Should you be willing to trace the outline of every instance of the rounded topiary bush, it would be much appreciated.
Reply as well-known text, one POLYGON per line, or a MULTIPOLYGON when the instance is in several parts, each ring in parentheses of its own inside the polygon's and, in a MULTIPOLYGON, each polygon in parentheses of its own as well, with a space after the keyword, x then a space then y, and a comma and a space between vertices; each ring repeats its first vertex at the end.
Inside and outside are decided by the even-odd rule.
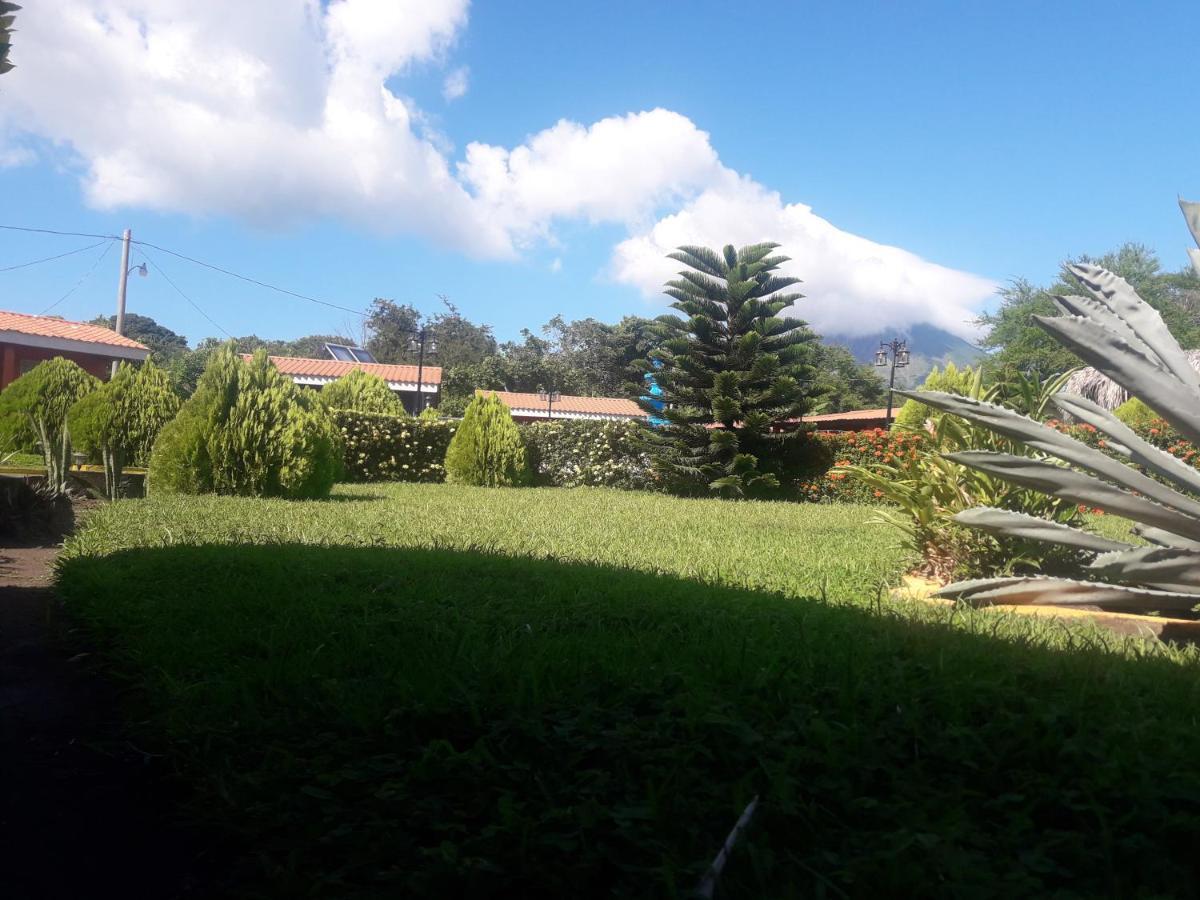
POLYGON ((154 493, 212 493, 236 495, 311 498, 327 496, 341 469, 337 432, 323 403, 301 390, 275 368, 261 350, 247 363, 228 346, 214 354, 190 399, 184 403, 175 419, 162 429, 151 455, 147 489, 154 493))
POLYGON ((463 418, 447 450, 445 464, 447 480, 453 483, 493 487, 525 485, 531 480, 526 451, 518 428, 506 404, 496 396, 490 394, 475 397, 467 407, 463 418))
POLYGON ((385 381, 378 376, 356 368, 346 375, 323 387, 319 396, 329 409, 351 410, 358 412, 404 416, 406 412, 398 395, 390 389, 385 381))

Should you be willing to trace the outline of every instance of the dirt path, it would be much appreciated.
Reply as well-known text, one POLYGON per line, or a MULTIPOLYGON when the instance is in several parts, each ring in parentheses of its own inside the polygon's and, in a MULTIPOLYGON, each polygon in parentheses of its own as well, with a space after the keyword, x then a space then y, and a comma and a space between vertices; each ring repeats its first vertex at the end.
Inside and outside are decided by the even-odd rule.
POLYGON ((205 844, 172 817, 173 799, 161 761, 137 749, 121 730, 116 689, 90 668, 91 661, 62 626, 62 611, 50 586, 55 547, 0 548, 0 886, 6 898, 122 897, 159 898, 214 896, 212 883, 202 888, 200 873, 211 866, 205 844))

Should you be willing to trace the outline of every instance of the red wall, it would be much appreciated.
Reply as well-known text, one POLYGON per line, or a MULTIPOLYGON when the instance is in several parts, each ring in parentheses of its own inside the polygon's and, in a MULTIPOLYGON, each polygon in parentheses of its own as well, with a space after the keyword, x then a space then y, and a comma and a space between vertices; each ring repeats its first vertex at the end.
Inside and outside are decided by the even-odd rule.
POLYGON ((101 355, 52 350, 7 343, 0 343, 0 390, 21 375, 22 362, 35 363, 58 356, 67 358, 75 362, 88 372, 107 381, 111 371, 112 358, 101 355))

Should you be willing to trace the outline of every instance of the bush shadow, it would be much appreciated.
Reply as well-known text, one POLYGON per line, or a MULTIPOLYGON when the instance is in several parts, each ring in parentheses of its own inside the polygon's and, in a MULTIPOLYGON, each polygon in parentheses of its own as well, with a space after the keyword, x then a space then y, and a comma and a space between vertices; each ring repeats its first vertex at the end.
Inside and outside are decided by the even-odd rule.
POLYGON ((761 796, 761 809, 723 877, 721 896, 811 896, 814 892, 895 894, 1192 893, 1200 883, 1192 839, 1200 830, 1200 732, 1192 714, 1200 689, 1194 656, 1099 634, 991 615, 836 605, 625 569, 446 550, 285 545, 157 547, 64 561, 59 584, 70 610, 99 637, 114 668, 136 684, 141 738, 195 774, 198 807, 235 827, 286 890, 326 886, 479 896, 642 896, 690 892, 750 797, 761 796))

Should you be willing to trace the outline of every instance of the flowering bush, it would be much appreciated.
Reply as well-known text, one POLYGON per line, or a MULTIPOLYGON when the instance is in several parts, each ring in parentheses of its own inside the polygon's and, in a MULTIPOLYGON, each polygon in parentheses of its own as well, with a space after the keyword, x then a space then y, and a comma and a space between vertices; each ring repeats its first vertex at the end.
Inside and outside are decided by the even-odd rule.
POLYGON ((443 463, 448 445, 457 427, 458 422, 442 421, 335 409, 331 414, 341 435, 344 449, 344 477, 349 481, 382 481, 441 482, 446 478, 443 463))
POLYGON ((652 489, 656 485, 641 435, 646 426, 634 421, 563 420, 525 424, 521 428, 536 484, 561 487, 602 486, 630 489, 652 489))
POLYGON ((790 499, 821 502, 886 503, 882 491, 851 477, 845 472, 833 470, 838 467, 874 464, 902 467, 915 463, 922 449, 929 444, 929 436, 923 432, 893 431, 874 429, 869 431, 838 433, 809 433, 801 445, 798 473, 790 499))

